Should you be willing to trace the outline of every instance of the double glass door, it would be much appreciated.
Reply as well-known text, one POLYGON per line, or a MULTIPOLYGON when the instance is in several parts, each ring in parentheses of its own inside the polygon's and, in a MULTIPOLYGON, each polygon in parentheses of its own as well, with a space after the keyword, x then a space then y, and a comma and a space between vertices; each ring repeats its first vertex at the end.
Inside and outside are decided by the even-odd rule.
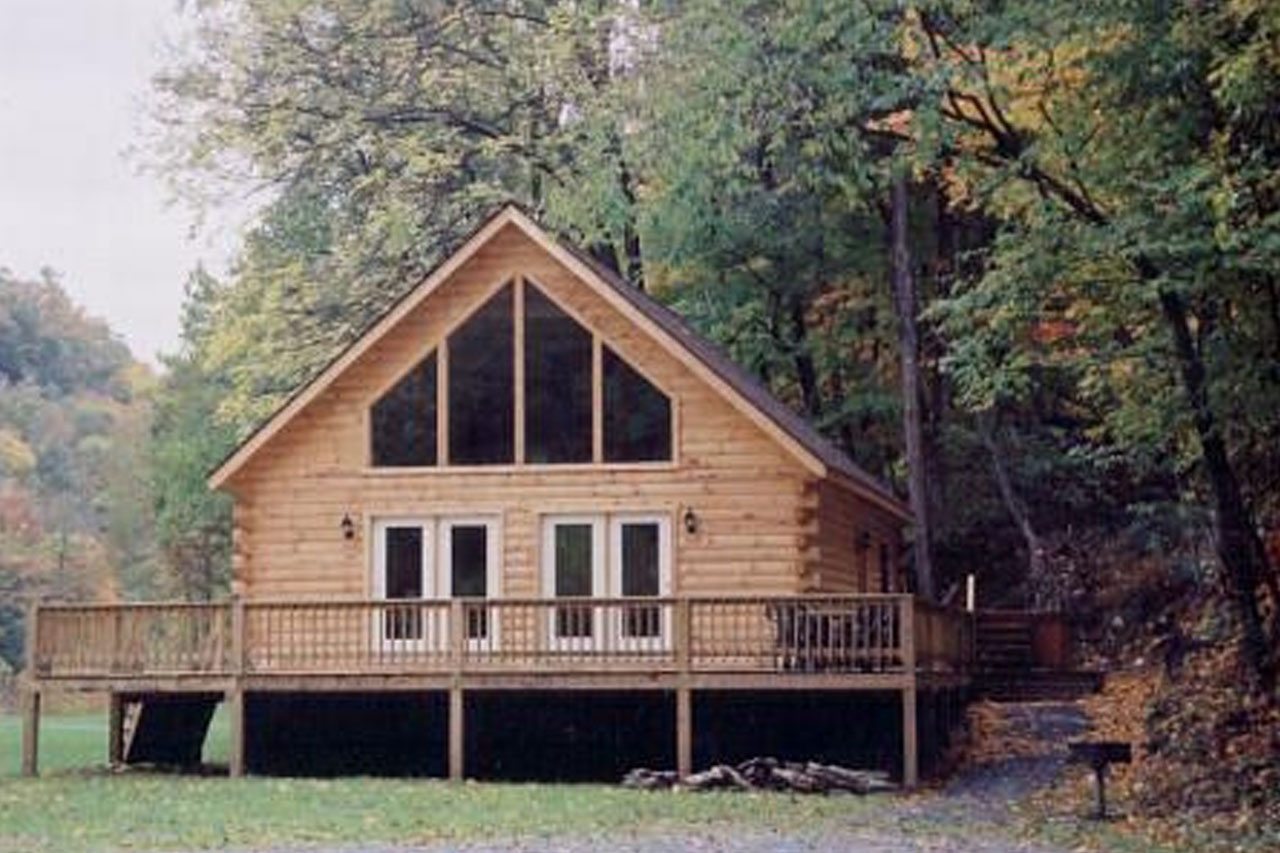
MULTIPOLYGON (((479 517, 473 518, 409 518, 379 519, 374 526, 374 597, 388 603, 378 609, 375 630, 378 644, 384 648, 439 649, 447 647, 450 635, 447 607, 424 606, 422 602, 452 599, 482 600, 498 594, 498 526, 495 518, 479 517)), ((492 624, 485 607, 465 607, 463 637, 471 644, 496 645, 497 624, 492 624)))
POLYGON ((670 647, 670 611, 661 604, 646 604, 644 599, 670 595, 670 533, 668 517, 656 514, 552 515, 543 519, 542 554, 543 593, 546 597, 567 600, 554 608, 548 629, 551 646, 565 651, 599 649, 602 643, 611 650, 636 651, 662 650, 670 647), (610 599, 609 603, 591 601, 592 597, 610 599))

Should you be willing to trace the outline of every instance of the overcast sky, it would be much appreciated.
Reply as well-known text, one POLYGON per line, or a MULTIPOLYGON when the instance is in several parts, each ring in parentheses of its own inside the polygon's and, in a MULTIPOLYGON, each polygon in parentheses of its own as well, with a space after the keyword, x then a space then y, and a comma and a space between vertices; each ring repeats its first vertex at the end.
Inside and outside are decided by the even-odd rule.
POLYGON ((156 352, 174 350, 185 274, 202 258, 211 269, 222 270, 235 240, 235 228, 210 225, 193 239, 190 234, 192 215, 184 205, 167 205, 168 193, 156 177, 139 174, 137 162, 124 157, 125 150, 140 143, 150 76, 161 66, 164 43, 181 35, 180 0, 0 0, 0 265, 24 277, 35 277, 44 265, 57 270, 71 296, 118 331, 140 359, 153 360, 156 352))

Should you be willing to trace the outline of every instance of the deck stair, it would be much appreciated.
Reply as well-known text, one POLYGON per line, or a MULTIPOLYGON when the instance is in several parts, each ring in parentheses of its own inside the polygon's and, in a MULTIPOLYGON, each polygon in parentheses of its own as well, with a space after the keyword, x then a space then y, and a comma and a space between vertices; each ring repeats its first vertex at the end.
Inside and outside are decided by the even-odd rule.
POLYGON ((1046 650, 1036 636, 1046 615, 1027 611, 990 610, 978 612, 976 622, 976 667, 975 691, 980 697, 999 702, 1069 701, 1097 692, 1101 687, 1104 676, 1101 672, 1069 666, 1069 649, 1046 650))
POLYGON ((189 767, 200 764, 204 741, 218 702, 217 697, 195 696, 145 697, 129 704, 124 721, 124 760, 126 764, 148 764, 189 767))

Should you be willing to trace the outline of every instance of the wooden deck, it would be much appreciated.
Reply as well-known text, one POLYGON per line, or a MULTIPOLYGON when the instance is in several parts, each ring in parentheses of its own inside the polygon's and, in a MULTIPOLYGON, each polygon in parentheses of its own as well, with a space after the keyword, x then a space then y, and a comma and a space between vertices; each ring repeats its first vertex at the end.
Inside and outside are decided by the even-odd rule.
POLYGON ((24 768, 36 772, 40 696, 52 690, 102 691, 117 695, 192 693, 225 695, 233 728, 232 774, 243 770, 243 698, 246 692, 438 690, 450 693, 450 776, 462 776, 462 704, 467 690, 665 690, 676 694, 677 762, 681 771, 690 770, 692 734, 691 695, 696 690, 864 690, 901 692, 905 783, 915 784, 917 691, 962 688, 968 684, 974 657, 973 621, 969 613, 930 605, 906 595, 809 595, 782 597, 719 597, 299 601, 237 599, 218 603, 64 604, 33 606, 29 622, 24 768))

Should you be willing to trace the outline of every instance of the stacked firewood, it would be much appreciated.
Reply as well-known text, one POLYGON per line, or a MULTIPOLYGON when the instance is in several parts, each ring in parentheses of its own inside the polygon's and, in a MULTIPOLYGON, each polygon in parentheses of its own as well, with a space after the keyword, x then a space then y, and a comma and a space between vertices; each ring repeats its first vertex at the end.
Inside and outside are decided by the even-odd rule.
POLYGON ((886 772, 861 770, 814 762, 783 762, 773 758, 763 757, 749 759, 736 765, 717 764, 704 771, 692 774, 682 779, 673 771, 658 771, 640 768, 628 772, 621 782, 624 787, 645 790, 680 788, 694 790, 783 791, 812 794, 843 793, 867 794, 873 792, 895 790, 886 772))

